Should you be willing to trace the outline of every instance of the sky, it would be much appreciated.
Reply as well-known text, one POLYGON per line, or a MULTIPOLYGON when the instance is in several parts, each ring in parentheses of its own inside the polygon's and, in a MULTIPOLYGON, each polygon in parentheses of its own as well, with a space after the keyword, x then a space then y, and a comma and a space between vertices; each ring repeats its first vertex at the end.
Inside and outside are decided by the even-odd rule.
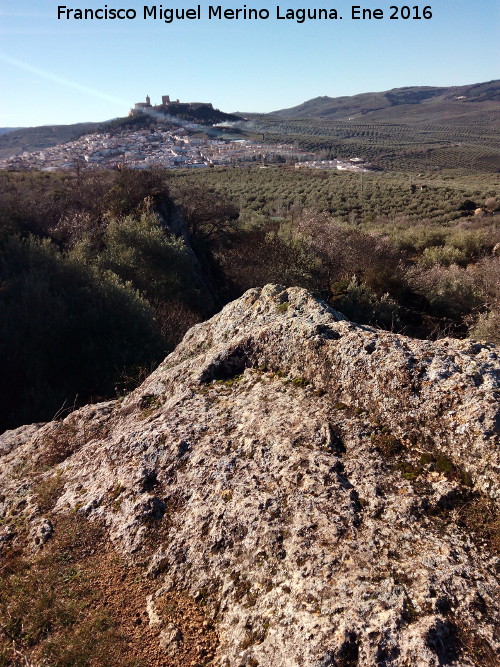
POLYGON ((126 115, 133 104, 150 95, 152 103, 160 103, 162 94, 181 101, 210 102, 225 112, 266 112, 291 107, 318 96, 334 97, 408 86, 454 86, 499 79, 500 4, 495 0, 426 0, 418 5, 411 4, 409 9, 430 7, 431 19, 389 19, 394 0, 357 1, 362 8, 383 9, 384 19, 352 20, 352 3, 341 0, 249 0, 245 2, 219 0, 223 9, 250 8, 269 11, 269 20, 208 20, 211 0, 166 0, 157 4, 133 0, 77 0, 0 0, 0 127, 18 127, 106 120, 126 115), (78 20, 58 19, 58 6, 74 9, 135 9, 138 18, 131 20, 78 20), (201 20, 177 20, 168 24, 158 18, 143 20, 143 7, 191 9, 200 6, 201 20), (277 6, 283 16, 288 9, 335 9, 342 20, 307 20, 301 24, 292 19, 277 19, 277 6))

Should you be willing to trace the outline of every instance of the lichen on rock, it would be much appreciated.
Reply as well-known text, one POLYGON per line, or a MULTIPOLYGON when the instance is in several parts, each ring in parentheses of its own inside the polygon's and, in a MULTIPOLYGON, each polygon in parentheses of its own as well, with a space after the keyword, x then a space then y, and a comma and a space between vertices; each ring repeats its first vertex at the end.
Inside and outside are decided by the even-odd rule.
MULTIPOLYGON (((303 289, 272 286, 250 290, 210 320, 192 328, 177 348, 140 387, 122 401, 84 407, 65 418, 0 442, 3 521, 7 525, 15 512, 40 535, 39 526, 52 526, 49 517, 75 511, 82 521, 102 521, 113 546, 157 585, 155 596, 147 602, 151 615, 162 600, 178 593, 194 601, 217 630, 218 645, 213 664, 228 666, 417 665, 421 666, 493 664, 499 648, 494 626, 498 622, 495 521, 499 495, 498 464, 498 351, 493 345, 449 339, 422 341, 354 324, 303 289), (49 459, 52 443, 58 444, 59 460, 49 459)), ((168 656, 183 643, 183 632, 170 620, 161 628, 160 639, 168 656)), ((16 529, 4 530, 6 548, 16 539, 16 529)))

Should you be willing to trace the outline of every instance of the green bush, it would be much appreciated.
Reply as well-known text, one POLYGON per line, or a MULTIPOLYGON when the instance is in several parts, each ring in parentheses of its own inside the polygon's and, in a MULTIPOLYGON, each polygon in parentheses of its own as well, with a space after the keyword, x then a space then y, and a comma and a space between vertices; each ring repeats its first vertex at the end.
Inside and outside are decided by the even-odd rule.
POLYGON ((51 419, 59 408, 114 394, 114 389, 121 376, 134 368, 151 365, 161 360, 165 350, 155 325, 150 307, 130 286, 122 283, 112 272, 88 268, 74 257, 61 254, 51 242, 30 237, 23 240, 12 236, 0 248, 0 355, 3 361, 0 372, 5 395, 1 408, 0 427, 7 428, 24 423, 51 419))
POLYGON ((465 261, 465 253, 461 250, 453 246, 445 245, 447 246, 436 246, 426 247, 418 259, 419 264, 425 267, 431 267, 435 265, 450 266, 448 265, 461 263, 465 261))
POLYGON ((113 219, 109 222, 104 239, 105 247, 97 257, 97 265, 102 269, 111 271, 123 281, 131 284, 150 300, 160 300, 164 301, 188 294, 192 286, 191 276, 192 268, 186 247, 183 240, 167 235, 160 225, 154 213, 146 211, 139 215, 130 215, 122 219, 113 219))
POLYGON ((459 229, 454 231, 450 236, 448 242, 450 246, 459 249, 462 253, 465 260, 469 261, 480 258, 484 253, 494 245, 495 241, 493 241, 491 232, 487 232, 481 229, 472 229, 468 230, 464 229, 459 229))
POLYGON ((402 310, 398 303, 387 294, 379 296, 368 286, 360 283, 354 277, 339 295, 334 297, 332 301, 333 307, 340 311, 353 321, 362 324, 368 324, 389 330, 401 331, 402 325, 402 310))
POLYGON ((411 253, 420 253, 428 248, 441 246, 445 244, 448 233, 447 229, 442 227, 438 228, 426 225, 412 224, 412 221, 408 220, 408 227, 404 227, 389 229, 388 233, 393 243, 402 250, 411 253))
POLYGON ((415 269, 408 272, 408 280, 414 291, 427 299, 432 314, 438 317, 451 318, 458 323, 462 322, 464 317, 473 313, 484 304, 484 297, 476 275, 473 271, 461 268, 457 265, 445 266, 434 265, 428 269, 415 269))

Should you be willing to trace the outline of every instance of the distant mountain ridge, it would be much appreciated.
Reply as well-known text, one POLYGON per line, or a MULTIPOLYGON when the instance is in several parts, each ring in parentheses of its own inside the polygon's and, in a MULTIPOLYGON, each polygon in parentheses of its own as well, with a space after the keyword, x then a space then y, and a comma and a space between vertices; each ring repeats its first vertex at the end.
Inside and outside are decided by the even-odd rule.
MULTIPOLYGON (((364 93, 352 96, 335 97, 323 96, 312 99, 294 107, 278 110, 267 114, 238 112, 227 114, 207 107, 189 112, 184 108, 189 105, 180 105, 178 110, 173 103, 171 109, 188 115, 186 121, 205 123, 215 123, 224 120, 233 120, 240 116, 260 122, 279 122, 279 119, 309 121, 338 121, 342 123, 352 121, 363 124, 406 124, 461 127, 462 132, 471 127, 492 134, 500 121, 500 79, 492 81, 461 86, 445 87, 417 86, 396 88, 386 91, 364 93)), ((25 152, 32 152, 74 140, 86 133, 116 131, 132 123, 155 122, 153 117, 145 117, 146 113, 138 117, 125 117, 99 123, 95 122, 23 128, 0 128, 0 159, 25 152)), ((258 126, 257 133, 275 130, 264 130, 258 126)), ((304 129, 296 128, 300 134, 304 129)))
POLYGON ((323 96, 314 98, 294 107, 271 112, 270 116, 301 119, 312 118, 323 118, 333 120, 346 120, 364 118, 375 121, 414 120, 423 120, 427 117, 433 121, 437 115, 445 119, 471 117, 500 110, 500 79, 488 82, 452 87, 409 87, 397 88, 386 91, 364 93, 352 96, 335 97, 323 96))
POLYGON ((31 152, 71 141, 88 132, 96 131, 102 124, 97 122, 90 122, 86 123, 79 123, 68 125, 51 125, 34 127, 18 128, 12 130, 4 133, 0 133, 0 158, 4 158, 24 151, 31 152))
POLYGON ((20 127, 1 127, 0 130, 0 135, 6 134, 17 130, 24 129, 20 127))

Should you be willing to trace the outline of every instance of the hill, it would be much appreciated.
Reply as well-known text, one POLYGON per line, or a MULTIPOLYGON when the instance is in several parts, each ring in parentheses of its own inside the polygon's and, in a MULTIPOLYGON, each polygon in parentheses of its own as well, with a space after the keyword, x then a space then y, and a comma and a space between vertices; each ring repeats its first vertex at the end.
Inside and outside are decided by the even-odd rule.
POLYGON ((302 289, 270 286, 250 290, 210 320, 191 329, 176 349, 140 387, 122 399, 84 407, 62 420, 17 429, 0 437, 1 530, 0 545, 5 561, 0 609, 0 653, 5 663, 54 664, 132 664, 180 666, 210 664, 246 667, 416 665, 492 666, 498 663, 495 551, 498 547, 498 402, 498 350, 491 345, 459 340, 421 341, 355 324, 302 289))
POLYGON ((335 98, 326 96, 314 98, 294 107, 273 112, 269 115, 292 119, 321 118, 332 120, 357 120, 385 122, 418 120, 419 122, 440 120, 445 121, 475 121, 492 118, 500 109, 500 80, 455 87, 404 87, 382 92, 366 93, 353 96, 335 98))
POLYGON ((5 128, 0 128, 0 135, 2 135, 18 130, 22 129, 24 128, 16 127, 3 127, 5 128))
POLYGON ((257 116, 251 115, 246 129, 262 134, 266 141, 284 142, 293 141, 301 149, 318 153, 324 158, 347 158, 358 156, 385 170, 408 171, 459 170, 463 173, 495 172, 500 168, 500 145, 498 140, 500 123, 500 80, 457 87, 405 87, 377 93, 366 93, 349 97, 318 97, 295 107, 257 116))
MULTIPOLYGON (((168 106, 154 106, 149 113, 151 118, 161 120, 161 116, 172 116, 181 120, 203 125, 211 125, 226 122, 235 122, 244 120, 240 116, 226 113, 214 108, 208 104, 201 104, 193 107, 189 104, 177 103, 169 103, 168 106)), ((148 109, 133 110, 135 114, 143 114, 148 115, 148 109)))
POLYGON ((101 123, 90 122, 67 125, 54 125, 15 129, 0 135, 0 158, 6 158, 24 152, 31 152, 71 141, 79 137, 84 134, 92 132, 101 126, 101 123))
POLYGON ((7 128, 5 133, 0 132, 0 159, 25 152, 32 152, 76 140, 82 135, 94 132, 115 132, 125 129, 141 128, 156 124, 171 123, 169 114, 180 119, 180 122, 187 122, 210 126, 218 123, 239 121, 243 118, 204 105, 192 110, 188 105, 176 104, 171 104, 167 110, 159 111, 154 109, 150 114, 143 110, 139 115, 118 118, 107 121, 99 122, 80 123, 69 125, 55 125, 12 129, 7 128))

